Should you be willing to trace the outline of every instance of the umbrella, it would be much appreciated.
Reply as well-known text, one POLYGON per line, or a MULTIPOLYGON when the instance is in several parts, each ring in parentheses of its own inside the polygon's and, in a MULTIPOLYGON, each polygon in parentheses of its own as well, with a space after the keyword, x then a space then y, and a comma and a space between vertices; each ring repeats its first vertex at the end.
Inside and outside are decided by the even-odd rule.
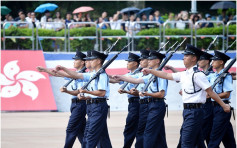
POLYGON ((92 7, 84 6, 82 7, 80 7, 74 10, 73 13, 74 14, 78 13, 91 11, 94 10, 92 7))
POLYGON ((49 3, 45 3, 47 4, 42 4, 36 8, 34 12, 44 13, 46 11, 53 11, 57 8, 59 7, 55 4, 49 3))
POLYGON ((212 5, 210 9, 214 10, 217 9, 227 9, 232 8, 236 9, 236 4, 234 2, 222 1, 223 2, 218 2, 212 5))
POLYGON ((147 7, 147 8, 142 9, 137 13, 139 16, 144 13, 148 16, 153 9, 151 7, 147 7))
POLYGON ((1 6, 1 14, 4 15, 9 14, 11 12, 11 8, 10 10, 9 8, 5 6, 1 6))
POLYGON ((123 9, 119 12, 122 13, 132 13, 130 12, 136 13, 140 11, 141 10, 135 7, 128 7, 123 9))

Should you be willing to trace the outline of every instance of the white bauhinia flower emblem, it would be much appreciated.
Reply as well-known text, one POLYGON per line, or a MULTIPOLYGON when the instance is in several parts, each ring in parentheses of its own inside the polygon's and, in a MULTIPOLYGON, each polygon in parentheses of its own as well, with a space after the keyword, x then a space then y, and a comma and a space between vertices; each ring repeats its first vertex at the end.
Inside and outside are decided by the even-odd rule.
POLYGON ((37 81, 42 78, 42 79, 46 79, 45 76, 38 72, 29 70, 20 72, 20 68, 17 64, 18 61, 16 60, 14 61, 9 62, 4 66, 3 70, 4 74, 1 73, 0 76, 0 82, 1 86, 3 86, 1 90, 0 95, 3 98, 9 98, 17 96, 21 91, 26 95, 29 96, 34 100, 36 99, 39 93, 37 86, 33 83, 31 82, 37 81), (22 85, 22 90, 21 88, 22 85), (16 78, 15 76, 16 74, 16 78))

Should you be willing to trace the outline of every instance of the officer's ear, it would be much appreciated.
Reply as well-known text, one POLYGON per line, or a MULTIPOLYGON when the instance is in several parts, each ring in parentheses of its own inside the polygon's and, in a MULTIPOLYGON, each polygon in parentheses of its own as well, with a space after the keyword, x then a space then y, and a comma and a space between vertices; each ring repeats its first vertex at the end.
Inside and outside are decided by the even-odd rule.
POLYGON ((220 64, 223 65, 225 65, 225 62, 222 60, 220 60, 220 64))
POLYGON ((85 61, 83 60, 81 60, 81 62, 84 66, 85 65, 85 61))
POLYGON ((198 56, 192 55, 192 59, 193 63, 195 60, 197 63, 199 58, 197 57, 198 56))
POLYGON ((159 59, 157 59, 157 64, 160 64, 161 62, 161 60, 159 59))

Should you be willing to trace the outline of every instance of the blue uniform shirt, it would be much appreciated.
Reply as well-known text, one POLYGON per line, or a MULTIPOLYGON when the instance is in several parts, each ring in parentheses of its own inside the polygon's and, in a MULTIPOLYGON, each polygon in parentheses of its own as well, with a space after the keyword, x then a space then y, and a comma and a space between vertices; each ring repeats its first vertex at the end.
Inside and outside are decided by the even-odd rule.
MULTIPOLYGON (((229 73, 224 79, 224 82, 222 79, 221 83, 218 83, 213 90, 218 94, 225 92, 229 92, 233 91, 232 81, 232 77, 229 73)), ((215 72, 216 73, 211 73, 211 74, 207 76, 208 80, 212 86, 214 83, 214 82, 218 76, 222 73, 223 73, 223 69, 224 70, 223 68, 219 73, 215 72)), ((224 98, 221 100, 230 100, 231 96, 231 92, 229 98, 224 98)))
MULTIPOLYGON (((77 79, 75 80, 74 80, 72 85, 71 86, 72 90, 77 90, 81 88, 84 84, 83 82, 85 81, 81 79, 77 79)), ((71 78, 64 77, 65 80, 71 80, 71 78)), ((75 71, 78 72, 80 71, 75 71)))
MULTIPOLYGON (((159 92, 163 90, 165 91, 165 97, 167 93, 168 80, 157 77, 156 77, 155 81, 151 82, 148 88, 147 92, 150 93, 154 93, 159 92)), ((148 83, 149 79, 154 75, 150 74, 142 77, 145 84, 148 83)))
MULTIPOLYGON (((135 84, 129 83, 128 84, 124 89, 125 90, 131 91, 129 90, 133 88, 134 88, 135 84)), ((134 73, 133 75, 130 71, 129 73, 125 74, 125 76, 134 76, 134 73)), ((130 94, 127 94, 128 99, 129 98, 134 97, 138 97, 130 94)), ((125 82, 123 81, 122 81, 118 84, 122 84, 125 82)))
MULTIPOLYGON (((143 89, 145 85, 144 83, 140 83, 137 88, 137 89, 140 93, 143 89)), ((137 74, 133 77, 136 78, 142 78, 144 76, 142 72, 141 72, 137 74)), ((147 98, 147 96, 141 97, 143 96, 139 96, 140 100, 141 99, 147 98)))
MULTIPOLYGON (((103 73, 98 76, 100 77, 98 77, 91 82, 88 87, 87 87, 89 91, 101 90, 105 90, 106 92, 104 98, 108 98, 110 93, 109 83, 109 79, 107 74, 105 73, 103 73)), ((94 72, 88 73, 83 73, 83 75, 84 81, 88 82, 91 78, 92 77, 96 74, 95 70, 94 72)), ((100 97, 92 95, 90 95, 92 99, 93 98, 100 98, 100 97)))

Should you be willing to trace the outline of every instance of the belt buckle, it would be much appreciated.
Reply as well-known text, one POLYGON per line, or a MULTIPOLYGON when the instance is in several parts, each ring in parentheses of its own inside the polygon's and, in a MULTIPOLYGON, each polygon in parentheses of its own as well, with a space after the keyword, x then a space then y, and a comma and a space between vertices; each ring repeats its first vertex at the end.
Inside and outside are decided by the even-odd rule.
POLYGON ((86 100, 86 104, 91 104, 92 100, 91 99, 87 99, 89 100, 86 100))
POLYGON ((147 101, 149 104, 152 100, 152 98, 148 98, 147 101))

